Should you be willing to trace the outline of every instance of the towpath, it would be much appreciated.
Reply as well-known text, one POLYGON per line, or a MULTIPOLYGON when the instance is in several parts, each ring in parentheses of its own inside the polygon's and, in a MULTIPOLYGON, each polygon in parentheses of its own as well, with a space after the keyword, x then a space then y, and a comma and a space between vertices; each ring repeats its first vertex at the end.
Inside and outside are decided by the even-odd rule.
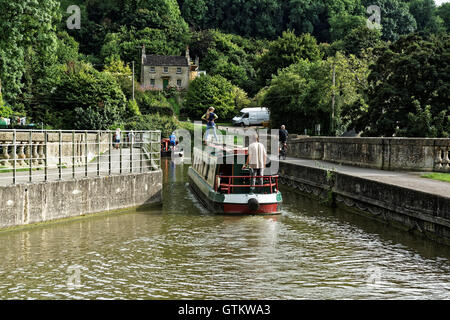
POLYGON ((293 158, 288 157, 286 160, 282 160, 279 162, 285 162, 301 166, 333 170, 345 174, 389 184, 422 192, 434 194, 445 197, 450 198, 450 183, 448 182, 434 180, 420 177, 426 172, 416 172, 390 171, 373 169, 350 166, 342 165, 323 161, 293 158))

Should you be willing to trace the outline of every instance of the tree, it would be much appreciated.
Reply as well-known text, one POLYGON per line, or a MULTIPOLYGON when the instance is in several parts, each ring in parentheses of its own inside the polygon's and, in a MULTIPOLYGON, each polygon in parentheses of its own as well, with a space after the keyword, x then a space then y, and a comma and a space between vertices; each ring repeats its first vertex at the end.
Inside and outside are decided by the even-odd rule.
POLYGON ((37 121, 47 123, 59 128, 66 129, 74 129, 76 123, 84 126, 101 117, 106 117, 105 121, 101 121, 94 129, 102 128, 106 129, 112 121, 117 120, 124 115, 126 108, 126 99, 119 85, 113 75, 108 72, 100 72, 96 70, 91 66, 83 63, 73 63, 66 66, 59 67, 60 71, 57 78, 53 78, 53 90, 49 93, 38 98, 40 108, 35 107, 31 109, 32 116, 37 121), (87 119, 79 119, 83 114, 87 119))
POLYGON ((259 78, 263 87, 270 78, 277 73, 278 69, 287 67, 304 59, 308 59, 310 61, 316 61, 322 59, 322 54, 320 48, 317 44, 316 40, 310 34, 305 34, 297 37, 292 31, 283 32, 283 35, 271 43, 267 52, 263 54, 257 64, 259 78))
POLYGON ((235 35, 225 34, 216 30, 207 30, 193 34, 190 50, 192 55, 200 58, 201 69, 206 70, 209 75, 220 75, 229 80, 235 85, 243 89, 250 94, 255 94, 258 89, 256 82, 256 73, 254 68, 254 64, 257 56, 261 53, 267 41, 248 39, 235 35))
POLYGON ((79 53, 79 46, 78 42, 65 31, 57 33, 57 52, 56 50, 57 62, 59 64, 65 64, 78 61, 79 53))
POLYGON ((185 0, 181 8, 182 15, 186 22, 196 30, 201 29, 205 26, 205 21, 208 8, 205 0, 185 0))
POLYGON ((347 54, 351 54, 359 56, 367 49, 376 47, 381 44, 381 32, 376 29, 370 29, 365 25, 356 28, 352 30, 346 35, 342 39, 335 42, 331 45, 331 51, 334 52, 341 51, 347 54))
POLYGON ((290 0, 285 2, 285 7, 284 12, 286 24, 286 28, 294 30, 297 35, 308 33, 313 35, 320 42, 328 42, 331 40, 330 29, 331 20, 339 16, 350 16, 348 15, 360 16, 364 15, 364 11, 359 0, 323 0, 319 1, 303 0, 290 0))
POLYGON ((262 101, 261 106, 266 107, 270 110, 271 118, 271 127, 277 128, 284 124, 290 132, 303 133, 304 129, 311 130, 315 124, 320 124, 324 133, 330 133, 331 95, 331 85, 330 70, 324 61, 312 61, 303 60, 299 62, 279 71, 278 75, 273 78, 267 91, 262 101))
POLYGON ((329 19, 330 29, 330 36, 332 42, 343 39, 349 34, 352 30, 357 29, 363 26, 366 26, 366 18, 362 16, 356 16, 345 13, 346 14, 337 15, 329 19))
POLYGON ((55 22, 59 17, 59 6, 57 0, 45 0, 41 1, 25 0, 12 1, 0 0, 0 10, 1 14, 0 25, 0 75, 3 86, 2 91, 4 99, 12 105, 23 103, 25 99, 30 99, 33 91, 39 84, 40 80, 46 77, 47 69, 56 62, 56 54, 57 47, 55 22))
POLYGON ((436 13, 443 21, 447 32, 450 32, 450 3, 444 3, 439 7, 437 8, 436 13))
POLYGON ((220 119, 230 119, 234 116, 236 104, 233 86, 230 81, 218 75, 212 76, 206 75, 208 76, 201 76, 192 81, 189 87, 186 97, 183 110, 190 117, 198 119, 211 107, 214 107, 216 112, 220 119))
POLYGON ((381 54, 376 63, 371 66, 368 95, 369 99, 369 108, 366 122, 367 135, 386 136, 400 135, 405 136, 414 136, 420 133, 414 128, 419 121, 426 119, 430 128, 434 126, 433 130, 426 130, 419 136, 438 137, 448 137, 450 125, 449 119, 450 111, 449 105, 450 97, 450 63, 448 57, 450 53, 450 38, 448 34, 433 36, 426 40, 417 35, 403 37, 391 45, 381 54))
POLYGON ((339 135, 350 129, 359 129, 368 109, 366 92, 368 88, 369 67, 373 62, 373 55, 372 50, 364 50, 359 57, 352 54, 348 55, 339 52, 333 57, 328 58, 327 62, 330 69, 334 69, 335 75, 335 86, 331 86, 331 91, 335 98, 334 114, 335 114, 333 126, 336 130, 334 133, 339 135))
POLYGON ((237 0, 186 0, 183 4, 182 10, 184 18, 195 28, 210 29, 219 29, 224 32, 236 34, 247 37, 268 38, 274 38, 282 32, 283 28, 283 14, 281 2, 276 0, 249 0, 245 1, 237 0))
POLYGON ((412 0, 409 5, 411 14, 413 15, 417 23, 417 30, 426 34, 436 33, 444 29, 443 22, 441 18, 435 14, 436 10, 436 6, 433 0, 412 0))
POLYGON ((112 75, 120 86, 122 91, 125 95, 128 100, 132 99, 133 95, 133 80, 135 83, 135 89, 139 87, 139 84, 132 77, 132 71, 129 64, 124 63, 118 56, 114 55, 106 59, 106 63, 104 71, 112 75))
POLYGON ((353 55, 347 56, 338 52, 336 56, 328 58, 325 62, 321 60, 311 62, 306 59, 279 71, 278 75, 273 78, 267 90, 263 90, 261 106, 270 108, 272 127, 278 127, 283 124, 287 125, 294 132, 303 133, 306 128, 309 132, 314 130, 314 124, 320 124, 322 134, 342 134, 347 128, 356 126, 367 110, 364 92, 367 88, 368 66, 370 59, 360 59, 353 55), (335 84, 333 87, 333 71, 335 75, 335 84))
POLYGON ((395 41, 402 35, 406 35, 415 31, 417 27, 416 21, 409 11, 408 4, 399 0, 362 0, 364 7, 366 8, 372 5, 378 6, 381 10, 382 39, 388 41, 395 41))

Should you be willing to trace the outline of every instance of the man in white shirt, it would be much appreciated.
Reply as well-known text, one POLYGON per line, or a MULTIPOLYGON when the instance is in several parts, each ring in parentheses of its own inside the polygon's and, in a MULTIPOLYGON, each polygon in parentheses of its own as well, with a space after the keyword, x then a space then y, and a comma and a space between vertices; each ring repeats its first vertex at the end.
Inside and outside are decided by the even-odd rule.
MULTIPOLYGON (((264 169, 266 166, 267 157, 267 153, 265 148, 263 144, 259 142, 259 136, 255 134, 255 142, 251 143, 248 148, 248 154, 247 161, 243 168, 247 167, 251 167, 252 182, 252 186, 256 185, 256 176, 264 176, 264 169)), ((258 184, 263 185, 263 178, 258 178, 258 184)), ((252 191, 256 188, 252 187, 249 189, 252 191)))

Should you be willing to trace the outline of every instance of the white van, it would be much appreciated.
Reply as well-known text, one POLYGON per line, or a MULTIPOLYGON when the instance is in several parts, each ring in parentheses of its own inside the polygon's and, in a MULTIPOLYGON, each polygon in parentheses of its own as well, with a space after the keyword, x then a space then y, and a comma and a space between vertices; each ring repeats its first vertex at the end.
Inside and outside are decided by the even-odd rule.
POLYGON ((243 126, 260 125, 264 123, 262 122, 267 122, 270 120, 270 116, 269 112, 267 108, 245 108, 240 111, 240 115, 236 116, 232 120, 233 125, 238 126, 243 126))

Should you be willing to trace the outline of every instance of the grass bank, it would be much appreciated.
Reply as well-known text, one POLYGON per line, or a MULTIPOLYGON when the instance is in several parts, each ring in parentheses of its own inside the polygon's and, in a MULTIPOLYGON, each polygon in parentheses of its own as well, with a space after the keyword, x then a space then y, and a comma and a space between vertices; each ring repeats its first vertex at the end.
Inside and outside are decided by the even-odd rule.
POLYGON ((429 173, 421 176, 421 177, 430 179, 442 181, 446 182, 450 182, 450 173, 429 173))

